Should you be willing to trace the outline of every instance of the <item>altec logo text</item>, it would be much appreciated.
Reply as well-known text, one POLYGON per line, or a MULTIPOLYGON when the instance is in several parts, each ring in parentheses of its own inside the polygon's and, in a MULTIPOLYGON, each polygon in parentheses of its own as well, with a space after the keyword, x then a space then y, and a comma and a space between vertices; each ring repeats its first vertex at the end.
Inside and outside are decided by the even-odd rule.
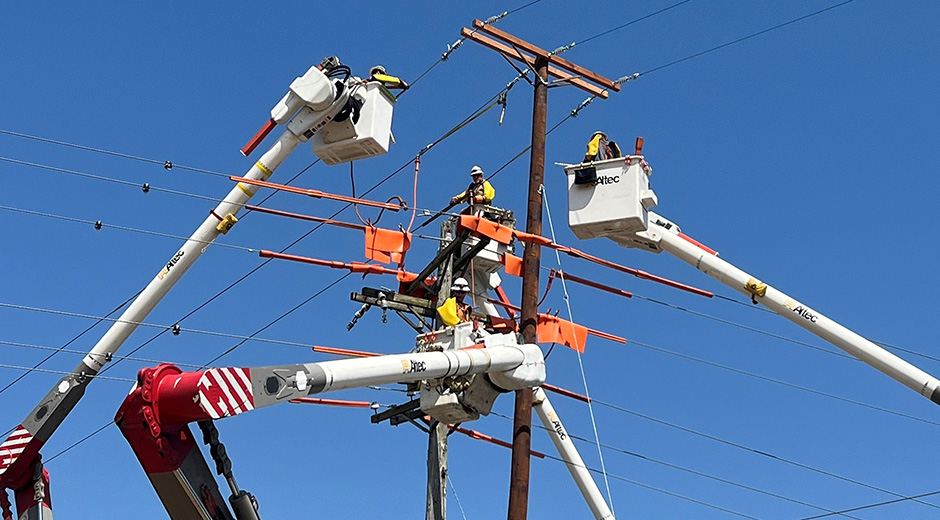
POLYGON ((595 185, 620 183, 620 176, 599 176, 596 181, 595 185))
POLYGON ((166 265, 161 271, 158 275, 158 278, 162 280, 177 263, 184 254, 184 251, 180 250, 166 265))

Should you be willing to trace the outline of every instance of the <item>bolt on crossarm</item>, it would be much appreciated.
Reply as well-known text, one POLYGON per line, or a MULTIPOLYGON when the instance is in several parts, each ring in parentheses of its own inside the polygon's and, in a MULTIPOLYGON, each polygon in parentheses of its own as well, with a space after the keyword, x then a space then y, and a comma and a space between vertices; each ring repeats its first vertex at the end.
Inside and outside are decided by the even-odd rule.
MULTIPOLYGON (((31 500, 18 490, 34 485, 34 468, 40 459, 39 451, 82 397, 88 384, 103 368, 139 325, 217 237, 228 232, 237 221, 236 215, 259 188, 239 182, 212 211, 192 235, 170 259, 71 373, 60 380, 45 396, 28 416, 0 446, 0 489, 7 488, 17 491, 17 511, 21 518, 40 518, 51 520, 51 511, 42 516, 39 499, 31 500)), ((273 109, 271 119, 265 126, 265 132, 280 124, 286 124, 286 129, 274 144, 243 177, 252 180, 267 180, 298 144, 314 138, 314 145, 333 153, 351 140, 355 141, 357 127, 347 120, 338 124, 340 112, 354 99, 360 107, 365 103, 375 103, 391 128, 391 102, 382 103, 380 85, 349 76, 349 70, 334 57, 325 60, 292 82, 289 91, 273 109), (353 138, 332 143, 318 134, 343 124, 354 128, 333 133, 353 138), (344 79, 336 79, 337 72, 346 74, 344 79)), ((355 158, 383 153, 388 149, 369 140, 372 146, 355 158)), ((263 136, 260 132, 253 141, 252 147, 259 143, 263 136)))

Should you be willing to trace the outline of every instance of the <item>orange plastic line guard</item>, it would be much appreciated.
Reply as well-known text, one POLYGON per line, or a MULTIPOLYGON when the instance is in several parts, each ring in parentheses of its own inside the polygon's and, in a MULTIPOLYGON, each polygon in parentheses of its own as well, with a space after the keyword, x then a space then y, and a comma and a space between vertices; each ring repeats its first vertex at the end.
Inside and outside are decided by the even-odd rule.
POLYGON ((639 278, 654 281, 675 288, 710 298, 714 297, 714 293, 662 277, 640 270, 620 265, 583 252, 576 249, 560 246, 558 249, 571 256, 581 258, 606 267, 633 275, 639 278))
POLYGON ((289 400, 290 403, 301 404, 318 404, 338 406, 362 408, 370 408, 373 403, 361 401, 351 401, 330 399, 302 397, 304 398, 297 398, 289 400))
POLYGON ((471 230, 477 234, 485 236, 502 244, 508 245, 512 238, 514 231, 508 227, 480 216, 468 215, 460 215, 459 222, 459 227, 471 230))
POLYGON ((589 328, 587 329, 588 334, 623 344, 627 343, 626 339, 618 336, 601 331, 589 328))
POLYGON ((621 296, 632 298, 633 294, 627 291, 609 286, 573 275, 567 272, 561 271, 557 271, 565 280, 573 282, 621 296))
POLYGON ((587 403, 591 402, 592 400, 590 397, 580 394, 574 392, 566 389, 545 383, 540 385, 542 389, 587 403))
POLYGON ((512 304, 507 301, 505 302, 498 299, 490 298, 492 297, 487 297, 487 301, 501 306, 508 310, 514 311, 521 312, 521 308, 518 306, 512 304))
POLYGON ((258 255, 263 258, 275 258, 289 260, 316 265, 339 269, 347 269, 354 273, 375 274, 391 274, 404 278, 417 276, 415 274, 388 268, 379 265, 356 262, 347 263, 338 261, 332 261, 281 253, 265 250, 261 250, 258 255))
MULTIPOLYGON (((512 444, 508 442, 498 439, 475 430, 466 429, 459 426, 451 426, 450 428, 457 432, 461 433, 475 439, 484 441, 507 448, 512 448, 512 444)), ((543 453, 532 450, 530 451, 531 455, 541 459, 546 458, 543 453)))
MULTIPOLYGON (((710 298, 715 295, 711 292, 707 291, 662 277, 640 270, 620 265, 583 252, 574 248, 555 243, 546 237, 535 235, 513 230, 513 235, 522 242, 535 244, 558 250, 572 256, 580 258, 623 272, 645 279, 657 282, 675 288, 710 298)), ((683 237, 707 251, 712 251, 687 237, 683 237)))
POLYGON ((312 349, 314 352, 346 356, 355 357, 373 357, 380 356, 381 354, 369 352, 346 349, 314 345, 312 349))
POLYGON ((681 232, 678 232, 680 237, 712 255, 718 255, 717 251, 714 250, 708 247, 689 236, 681 232))
POLYGON ((300 188, 257 180, 248 179, 243 177, 229 176, 230 180, 237 182, 299 194, 310 196, 316 198, 323 198, 368 206, 381 208, 393 211, 399 211, 403 207, 391 203, 374 201, 329 193, 313 189, 300 188))
POLYGON ((252 211, 303 220, 327 224, 350 229, 354 229, 362 231, 366 228, 363 225, 350 223, 319 217, 272 209, 250 205, 246 205, 245 208, 250 211, 252 211))

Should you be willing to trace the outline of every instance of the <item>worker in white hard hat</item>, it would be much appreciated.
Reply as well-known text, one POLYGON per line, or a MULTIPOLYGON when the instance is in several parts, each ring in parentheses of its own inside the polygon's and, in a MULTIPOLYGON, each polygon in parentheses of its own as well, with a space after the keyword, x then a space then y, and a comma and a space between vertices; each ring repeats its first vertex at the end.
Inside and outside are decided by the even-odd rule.
POLYGON ((584 162, 598 161, 615 158, 620 158, 622 154, 617 144, 613 141, 608 141, 607 135, 601 131, 595 131, 592 135, 587 145, 587 152, 583 161, 584 162))
POLYGON ((465 322, 470 321, 473 307, 471 304, 464 302, 464 300, 470 291, 470 287, 466 279, 462 277, 454 278, 451 288, 451 294, 455 299, 457 306, 457 316, 460 322, 465 322))
POLYGON ((456 204, 467 201, 471 206, 481 204, 490 204, 495 196, 495 190, 492 185, 488 181, 484 179, 484 172, 480 166, 474 165, 471 169, 470 173, 472 181, 466 190, 451 199, 451 204, 456 204))
POLYGON ((471 304, 463 302, 470 290, 470 286, 465 278, 459 277, 454 279, 450 289, 451 297, 446 299, 437 310, 442 323, 446 326, 451 327, 461 323, 471 321, 473 308, 471 304))

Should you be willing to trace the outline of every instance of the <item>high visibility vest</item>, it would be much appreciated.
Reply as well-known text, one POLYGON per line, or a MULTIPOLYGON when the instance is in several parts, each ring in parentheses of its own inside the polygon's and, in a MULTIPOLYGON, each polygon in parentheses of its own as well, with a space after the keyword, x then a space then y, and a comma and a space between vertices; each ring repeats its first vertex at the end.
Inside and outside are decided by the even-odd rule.
POLYGON ((495 190, 491 184, 485 180, 481 183, 471 183, 466 190, 455 197, 460 202, 466 201, 472 204, 489 204, 495 197, 495 190))

